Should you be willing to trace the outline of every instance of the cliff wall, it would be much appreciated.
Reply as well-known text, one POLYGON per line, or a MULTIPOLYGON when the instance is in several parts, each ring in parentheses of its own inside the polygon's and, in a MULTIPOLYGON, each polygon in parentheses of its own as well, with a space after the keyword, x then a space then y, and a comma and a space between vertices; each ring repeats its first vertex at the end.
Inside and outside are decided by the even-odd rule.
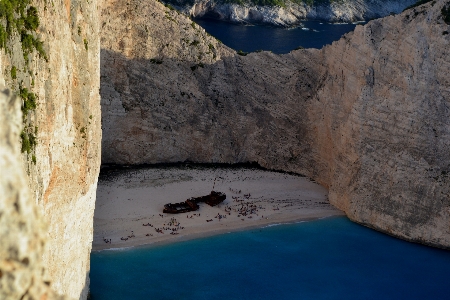
POLYGON ((41 297, 47 297, 51 299, 56 299, 55 294, 51 291, 47 282, 48 278, 45 267, 42 261, 42 256, 45 251, 45 244, 47 240, 45 233, 46 227, 39 210, 31 196, 27 180, 27 175, 23 167, 20 150, 20 134, 22 127, 21 100, 4 87, 2 82, 0 96, 0 170, 9 176, 1 176, 0 185, 1 202, 0 207, 0 299, 41 299, 41 297))
MULTIPOLYGON (((45 230, 39 230, 39 226, 35 228, 35 235, 47 242, 42 252, 30 253, 43 259, 40 265, 46 269, 45 280, 57 294, 63 294, 76 299, 86 299, 88 291, 89 258, 92 239, 93 213, 100 162, 101 131, 100 123, 99 74, 99 57, 98 10, 96 1, 57 0, 55 1, 32 1, 25 10, 30 19, 25 21, 27 28, 38 24, 35 31, 28 36, 13 29, 0 56, 3 75, 6 81, 6 86, 21 96, 24 115, 22 119, 22 147, 18 139, 18 150, 22 149, 22 169, 27 175, 32 203, 38 206, 37 226, 41 223, 46 224, 45 230), (35 7, 39 22, 32 16, 31 6, 35 7), (36 49, 27 47, 32 44, 36 49)), ((2 25, 7 27, 6 21, 2 20, 2 25)), ((31 297, 41 299, 38 294, 31 297)), ((39 245, 39 238, 34 242, 39 245)))
MULTIPOLYGON (((232 163, 254 161, 267 168, 298 172, 312 177, 328 188, 332 203, 346 212, 352 220, 402 238, 440 247, 450 248, 449 210, 450 206, 449 178, 450 164, 449 82, 446 75, 450 63, 448 26, 442 19, 441 9, 446 2, 439 1, 360 26, 337 42, 320 50, 297 50, 285 55, 276 55, 267 52, 253 53, 246 56, 234 55, 225 47, 215 44, 213 49, 223 51, 220 57, 199 63, 191 47, 177 41, 179 54, 167 51, 162 32, 171 32, 178 26, 187 31, 184 35, 194 34, 195 29, 180 25, 191 21, 155 2, 147 18, 138 16, 142 10, 125 10, 137 28, 151 24, 158 28, 167 28, 159 33, 145 33, 119 36, 113 27, 102 26, 101 82, 103 135, 103 163, 133 164, 186 161, 232 163), (149 41, 158 50, 144 51, 143 45, 149 41), (122 50, 113 45, 128 45, 122 50)), ((110 9, 102 23, 125 18, 122 10, 110 9)), ((195 46, 205 47, 212 42, 202 38, 195 46)), ((109 7, 124 7, 117 3, 109 7)))
MULTIPOLYGON (((148 2, 137 0, 126 2, 106 0, 102 4, 101 69, 102 113, 102 129, 107 132, 102 138, 102 147, 111 147, 115 150, 102 152, 104 162, 114 162, 117 150, 122 154, 116 157, 121 162, 134 161, 122 158, 129 155, 133 157, 138 150, 145 157, 154 155, 155 151, 146 155, 146 146, 148 142, 158 149, 165 149, 165 139, 160 134, 165 132, 153 129, 160 126, 166 127, 169 115, 181 119, 193 115, 192 109, 202 109, 203 103, 199 102, 196 108, 180 105, 176 106, 174 102, 166 103, 166 99, 191 99, 190 93, 197 88, 197 83, 192 81, 193 69, 199 70, 210 64, 218 61, 223 57, 233 56, 234 52, 206 33, 204 29, 176 11, 170 9, 155 1, 148 2), (150 114, 155 117, 150 123, 140 124, 129 120, 145 120, 141 114, 150 114), (126 136, 131 129, 135 138, 129 140, 126 136), (166 120, 158 125, 158 118, 166 120), (152 110, 157 105, 161 110, 152 110), (183 111, 177 113, 178 108, 183 111), (191 112, 184 112, 184 108, 191 112), (144 102, 150 105, 145 107, 144 102)), ((160 161, 166 161, 167 155, 161 154, 160 161)))
POLYGON ((320 1, 311 5, 304 3, 308 1, 292 1, 276 0, 272 1, 283 5, 257 5, 258 1, 225 1, 203 0, 190 1, 176 0, 166 1, 172 4, 178 9, 189 16, 201 18, 206 17, 226 21, 238 23, 249 23, 254 24, 260 23, 281 26, 291 26, 299 24, 302 20, 317 20, 329 22, 350 22, 363 21, 383 17, 393 13, 397 14, 401 12, 407 7, 415 3, 415 0, 388 0, 384 1, 374 0, 326 1, 320 1))
POLYGON ((309 109, 312 123, 321 123, 312 147, 321 152, 321 160, 325 165, 317 179, 329 187, 331 202, 346 213, 353 220, 399 237, 437 246, 450 247, 450 162, 450 81, 447 74, 450 66, 450 39, 447 33, 450 28, 442 19, 441 9, 446 1, 440 1, 416 8, 397 16, 374 21, 363 27, 359 27, 351 34, 323 50, 322 57, 327 68, 326 83, 318 92, 317 101, 309 109))

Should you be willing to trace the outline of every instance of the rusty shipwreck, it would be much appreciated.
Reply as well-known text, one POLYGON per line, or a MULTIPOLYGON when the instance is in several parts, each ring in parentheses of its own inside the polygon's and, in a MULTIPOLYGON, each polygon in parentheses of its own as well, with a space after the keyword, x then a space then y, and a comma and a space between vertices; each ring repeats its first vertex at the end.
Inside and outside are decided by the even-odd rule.
POLYGON ((198 203, 203 202, 211 206, 215 206, 223 202, 226 198, 226 194, 221 192, 212 191, 209 195, 198 197, 194 197, 190 198, 183 202, 177 203, 169 203, 164 205, 163 213, 168 213, 175 214, 188 212, 195 211, 199 209, 198 203))

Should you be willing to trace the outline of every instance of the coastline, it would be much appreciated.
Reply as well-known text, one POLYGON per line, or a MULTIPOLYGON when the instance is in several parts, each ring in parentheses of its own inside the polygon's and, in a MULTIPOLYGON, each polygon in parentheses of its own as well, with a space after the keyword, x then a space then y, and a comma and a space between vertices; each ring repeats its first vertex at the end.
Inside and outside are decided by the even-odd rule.
POLYGON ((266 5, 259 5, 253 1, 249 1, 245 3, 203 0, 196 0, 190 3, 186 1, 174 0, 167 0, 163 1, 170 8, 174 8, 191 17, 199 19, 206 18, 238 24, 246 24, 257 25, 261 24, 287 28, 301 24, 304 21, 320 21, 333 23, 340 22, 350 23, 360 21, 366 21, 387 16, 391 14, 396 14, 400 13, 409 6, 414 4, 415 0, 401 0, 393 1, 389 0, 381 3, 376 1, 352 1, 336 2, 328 4, 319 4, 309 5, 288 0, 274 1, 278 4, 266 5))
POLYGON ((237 169, 182 169, 175 167, 160 169, 132 169, 99 182, 94 220, 94 239, 91 251, 116 250, 144 246, 154 246, 200 238, 232 232, 260 228, 272 225, 293 223, 335 216, 341 216, 345 214, 330 205, 327 198, 327 190, 309 179, 301 176, 247 168, 237 169), (201 203, 199 211, 179 214, 162 214, 162 208, 165 203, 181 202, 190 197, 208 194, 214 183, 216 177, 215 190, 225 192, 228 198, 220 205, 213 207, 201 203), (106 244, 105 240, 112 240, 106 244), (157 227, 161 232, 156 232, 157 227))
POLYGON ((167 236, 167 238, 161 237, 162 238, 142 242, 138 240, 132 241, 128 244, 124 244, 123 247, 118 246, 109 248, 107 244, 103 245, 93 246, 91 252, 110 251, 120 251, 130 249, 145 247, 155 247, 174 243, 210 237, 230 233, 264 228, 273 226, 277 226, 307 222, 346 215, 341 211, 337 211, 336 213, 319 216, 313 216, 299 219, 276 221, 271 220, 268 222, 255 223, 251 224, 247 223, 240 226, 235 226, 216 229, 207 230, 207 227, 203 228, 206 230, 188 234, 181 234, 177 236, 167 236))

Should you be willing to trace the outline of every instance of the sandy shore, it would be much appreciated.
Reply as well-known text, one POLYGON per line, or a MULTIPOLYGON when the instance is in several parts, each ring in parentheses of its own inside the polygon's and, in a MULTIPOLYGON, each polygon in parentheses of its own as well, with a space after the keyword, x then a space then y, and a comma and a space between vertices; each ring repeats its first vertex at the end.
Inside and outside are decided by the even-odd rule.
POLYGON ((94 231, 93 250, 129 247, 147 244, 173 242, 227 232, 279 223, 284 223, 308 220, 344 214, 329 204, 326 189, 306 178, 282 173, 247 168, 235 169, 197 168, 191 169, 172 167, 162 168, 135 169, 99 180, 94 218, 94 231), (182 202, 191 197, 207 195, 212 190, 215 177, 216 181, 214 190, 226 193, 227 199, 219 206, 211 207, 202 202, 198 211, 173 215, 162 213, 164 204, 182 202), (105 240, 112 240, 106 244, 105 240))

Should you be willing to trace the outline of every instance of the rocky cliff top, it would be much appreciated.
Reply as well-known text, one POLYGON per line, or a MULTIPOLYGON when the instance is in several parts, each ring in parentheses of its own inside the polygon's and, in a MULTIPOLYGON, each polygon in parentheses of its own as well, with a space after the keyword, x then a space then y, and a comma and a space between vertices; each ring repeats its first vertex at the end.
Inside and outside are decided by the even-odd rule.
POLYGON ((348 22, 365 21, 386 16, 390 14, 396 14, 401 12, 407 7, 415 3, 415 0, 354 0, 332 1, 296 0, 194 0, 167 0, 166 2, 176 7, 176 8, 190 16, 200 18, 209 18, 236 23, 267 24, 278 26, 292 26, 300 24, 305 20, 318 20, 328 22, 348 22))
POLYGON ((232 55, 233 51, 211 36, 200 26, 176 10, 157 1, 146 1, 134 0, 130 1, 104 0, 101 10, 102 19, 101 24, 101 39, 102 49, 122 54, 128 59, 150 60, 156 65, 167 59, 197 63, 212 63, 224 57, 232 55), (120 36, 110 33, 120 33, 120 36))

